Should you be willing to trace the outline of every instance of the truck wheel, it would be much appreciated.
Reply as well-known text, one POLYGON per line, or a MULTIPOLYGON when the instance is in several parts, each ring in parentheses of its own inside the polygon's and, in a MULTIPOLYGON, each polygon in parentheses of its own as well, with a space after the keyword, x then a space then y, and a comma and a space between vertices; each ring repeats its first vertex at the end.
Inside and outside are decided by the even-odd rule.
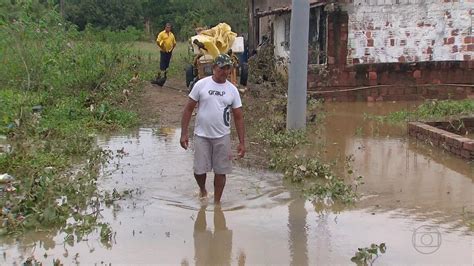
POLYGON ((188 65, 186 68, 186 85, 188 88, 190 84, 194 79, 194 67, 192 65, 188 65))
POLYGON ((189 84, 188 87, 189 92, 191 92, 191 91, 195 84, 199 79, 197 76, 195 77, 194 78, 189 84))
POLYGON ((248 85, 247 84, 248 74, 248 65, 247 63, 243 63, 240 68, 240 84, 244 86, 248 85))

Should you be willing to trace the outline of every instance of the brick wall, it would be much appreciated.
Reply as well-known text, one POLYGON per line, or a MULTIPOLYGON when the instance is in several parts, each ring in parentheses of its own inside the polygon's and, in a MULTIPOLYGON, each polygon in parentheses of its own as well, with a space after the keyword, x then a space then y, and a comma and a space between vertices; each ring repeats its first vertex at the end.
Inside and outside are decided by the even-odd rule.
POLYGON ((399 84, 397 85, 450 84, 474 84, 474 60, 469 61, 439 61, 411 63, 389 63, 367 64, 361 64, 349 66, 328 64, 327 73, 324 78, 320 76, 313 66, 309 66, 308 88, 335 87, 352 87, 399 84))
MULTIPOLYGON (((377 100, 415 100, 428 98, 451 99, 474 98, 474 37, 472 31, 474 16, 474 0, 338 0, 340 8, 328 13, 327 25, 328 29, 326 54, 327 58, 327 65, 316 65, 308 68, 308 89, 317 97, 323 97, 330 100, 347 101, 360 100, 364 101, 377 100)), ((254 5, 262 11, 291 6, 291 0, 256 0, 254 5)), ((268 31, 269 18, 265 17, 261 19, 261 34, 268 31)), ((320 2, 315 0, 309 2, 320 2)))
POLYGON ((434 146, 440 147, 447 151, 452 153, 467 160, 474 160, 474 140, 431 126, 427 124, 419 122, 410 122, 408 125, 408 131, 409 135, 418 139, 426 142, 434 146))
POLYGON ((474 37, 472 31, 474 15, 474 0, 355 0, 345 5, 349 16, 348 27, 348 48, 347 65, 356 64, 399 62, 445 61, 464 60, 474 60, 474 37))
POLYGON ((474 0, 341 0, 343 9, 328 14, 328 33, 327 66, 318 65, 310 66, 308 70, 308 90, 313 92, 314 96, 338 101, 419 100, 427 98, 450 99, 474 98, 474 46, 472 32, 474 9, 474 0))

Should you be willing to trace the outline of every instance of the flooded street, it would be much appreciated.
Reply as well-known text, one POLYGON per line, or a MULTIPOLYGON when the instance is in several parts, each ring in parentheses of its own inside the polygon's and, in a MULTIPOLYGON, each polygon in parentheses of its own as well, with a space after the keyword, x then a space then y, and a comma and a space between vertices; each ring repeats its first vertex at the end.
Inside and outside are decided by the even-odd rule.
MULTIPOLYGON (((99 145, 115 152, 123 150, 123 156, 112 159, 99 181, 100 190, 131 191, 130 195, 103 210, 103 221, 111 224, 114 235, 111 245, 101 244, 99 232, 91 234, 87 239, 70 245, 65 243, 64 235, 53 231, 27 234, 19 239, 1 238, 0 245, 4 257, 0 257, 0 264, 20 263, 32 255, 49 266, 55 258, 66 264, 169 264, 200 265, 221 264, 244 265, 316 265, 353 264, 350 260, 358 248, 385 242, 388 250, 375 261, 374 265, 401 264, 428 264, 473 265, 473 233, 464 222, 473 211, 473 164, 406 137, 406 132, 399 127, 387 125, 378 126, 375 121, 364 119, 365 113, 384 114, 407 107, 410 103, 332 103, 325 106, 327 113, 323 135, 309 138, 322 138, 327 144, 327 158, 334 158, 352 154, 354 173, 362 175, 365 184, 361 186, 362 200, 353 206, 343 207, 338 206, 326 207, 305 200, 283 181, 280 174, 254 169, 236 168, 228 178, 222 199, 222 208, 216 208, 213 204, 200 201, 197 196, 197 186, 192 175, 192 150, 185 151, 179 147, 179 129, 167 128, 156 129, 142 128, 127 135, 103 137, 98 140, 99 145)), ((212 191, 212 176, 208 175, 207 190, 212 191)), ((309 148, 306 153, 317 152, 309 148)))

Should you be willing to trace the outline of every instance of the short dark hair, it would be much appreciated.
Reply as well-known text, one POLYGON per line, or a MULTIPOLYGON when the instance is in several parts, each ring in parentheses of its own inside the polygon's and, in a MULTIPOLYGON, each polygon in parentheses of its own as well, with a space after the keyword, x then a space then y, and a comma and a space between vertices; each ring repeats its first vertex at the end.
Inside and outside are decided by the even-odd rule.
POLYGON ((172 27, 172 24, 168 22, 168 23, 165 24, 165 27, 172 27))

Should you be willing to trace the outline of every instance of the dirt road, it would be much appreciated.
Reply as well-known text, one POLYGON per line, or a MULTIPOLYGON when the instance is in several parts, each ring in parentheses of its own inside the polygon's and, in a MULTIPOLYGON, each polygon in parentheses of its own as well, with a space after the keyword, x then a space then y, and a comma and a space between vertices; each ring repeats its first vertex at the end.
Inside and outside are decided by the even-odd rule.
POLYGON ((183 108, 188 99, 187 94, 187 89, 184 85, 184 81, 172 79, 169 79, 163 87, 146 83, 143 93, 140 94, 137 109, 143 124, 158 124, 162 127, 179 127, 183 108))

